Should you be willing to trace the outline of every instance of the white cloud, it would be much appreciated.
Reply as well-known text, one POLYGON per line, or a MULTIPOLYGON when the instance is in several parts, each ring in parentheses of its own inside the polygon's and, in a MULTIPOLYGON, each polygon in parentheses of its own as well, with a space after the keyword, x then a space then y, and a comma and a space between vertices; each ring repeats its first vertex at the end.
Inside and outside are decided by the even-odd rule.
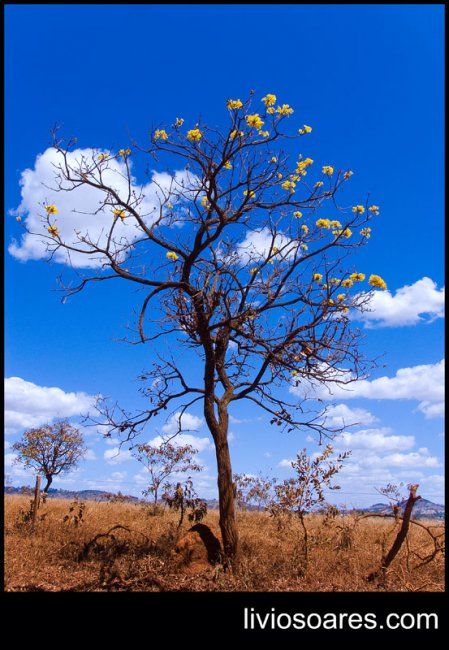
POLYGON ((294 459, 283 459, 278 463, 278 467, 281 468, 287 468, 291 469, 292 468, 292 464, 294 461, 294 459))
MULTIPOLYGON (((196 449, 200 452, 211 449, 213 446, 211 441, 209 438, 205 437, 202 438, 194 436, 190 434, 179 434, 169 441, 170 443, 176 446, 180 446, 189 445, 196 449)), ((155 447, 158 447, 165 442, 167 438, 162 436, 158 436, 151 440, 149 444, 155 447)))
MULTIPOLYGON (((251 260, 255 262, 268 256, 271 247, 273 243, 273 235, 267 227, 253 231, 247 231, 246 235, 244 240, 237 245, 237 255, 241 262, 247 265, 251 260)), ((298 242, 294 242, 284 235, 280 233, 275 236, 274 242, 274 246, 278 248, 281 252, 282 258, 287 259, 293 255, 298 246, 298 242)))
POLYGON ((344 432, 335 437, 333 443, 336 450, 345 449, 353 450, 358 449, 369 450, 377 452, 394 452, 407 450, 412 448, 415 444, 415 440, 414 436, 391 435, 391 429, 386 427, 375 429, 365 429, 352 433, 344 432))
POLYGON ((186 412, 181 415, 181 412, 177 412, 171 416, 167 422, 162 428, 162 433, 169 435, 176 433, 181 425, 181 430, 197 431, 203 425, 203 419, 187 412, 186 412))
POLYGON ((123 463, 132 460, 131 450, 117 447, 114 448, 106 450, 104 453, 104 458, 109 465, 114 465, 123 463))
MULTIPOLYGON (((85 184, 78 187, 72 191, 56 191, 55 167, 62 164, 62 155, 52 148, 48 148, 44 153, 37 156, 34 168, 23 171, 21 177, 21 204, 12 213, 22 216, 27 227, 31 232, 48 236, 42 220, 43 203, 55 204, 59 211, 54 220, 61 234, 62 241, 86 250, 86 245, 80 244, 75 234, 75 228, 83 236, 88 232, 91 239, 101 246, 106 242, 112 218, 112 210, 110 206, 98 211, 104 196, 100 191, 85 184)), ((154 172, 149 183, 141 188, 132 177, 132 190, 138 197, 142 191, 143 199, 138 208, 140 214, 149 225, 154 221, 161 191, 156 185, 159 185, 164 193, 169 191, 172 178, 169 174, 154 172)), ((13 240, 8 249, 13 256, 22 261, 47 258, 46 245, 47 239, 25 233, 19 242, 13 240)), ((126 175, 126 167, 123 161, 112 159, 103 173, 103 183, 114 188, 121 199, 126 199, 128 192, 128 185, 126 175)), ((60 263, 69 263, 76 267, 92 268, 101 266, 102 260, 83 253, 71 252, 69 261, 66 249, 60 248, 55 253, 54 260, 60 263)), ((114 231, 115 241, 126 241, 132 243, 141 237, 141 230, 136 227, 135 220, 131 217, 123 221, 118 218, 114 231)), ((76 168, 79 160, 84 157, 88 161, 93 161, 100 151, 88 148, 75 150, 68 154, 68 164, 76 168)), ((187 187, 192 187, 192 178, 186 171, 177 171, 174 175, 175 181, 187 187)), ((63 181, 63 187, 69 187, 68 183, 63 181)))
POLYGON ((424 277, 411 285, 406 285, 398 289, 394 295, 389 291, 375 291, 368 305, 371 311, 363 312, 354 312, 353 317, 364 322, 367 328, 380 327, 394 327, 410 325, 414 325, 422 321, 429 322, 444 316, 445 288, 437 289, 437 285, 431 278, 424 277))
POLYGON ((331 381, 326 384, 308 384, 306 387, 304 382, 298 386, 291 386, 290 391, 294 394, 327 400, 338 399, 351 399, 356 398, 398 400, 415 400, 419 402, 418 407, 428 418, 443 415, 444 407, 444 359, 435 364, 421 365, 399 369, 394 377, 385 376, 372 380, 358 380, 343 386, 331 381))
POLYGON ((59 388, 38 386, 19 377, 5 378, 5 433, 15 433, 23 429, 40 426, 56 418, 67 418, 87 413, 95 401, 95 397, 83 392, 66 392, 59 388))
POLYGON ((371 424, 377 421, 376 417, 368 411, 362 408, 356 408, 352 409, 344 404, 338 404, 328 409, 324 415, 326 427, 338 428, 355 425, 357 424, 361 426, 371 424))
POLYGON ((88 448, 85 455, 84 454, 84 459, 90 461, 97 460, 97 457, 94 450, 92 448, 88 448))

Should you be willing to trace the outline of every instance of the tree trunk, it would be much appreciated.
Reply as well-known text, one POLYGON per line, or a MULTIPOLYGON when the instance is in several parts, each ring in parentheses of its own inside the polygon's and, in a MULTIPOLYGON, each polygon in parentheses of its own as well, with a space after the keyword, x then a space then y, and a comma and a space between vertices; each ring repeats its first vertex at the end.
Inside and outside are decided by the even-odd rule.
POLYGON ((215 440, 218 476, 219 509, 220 517, 219 522, 222 536, 225 561, 235 563, 238 552, 238 536, 235 515, 235 508, 233 486, 231 462, 227 437, 227 432, 220 432, 215 440))
POLYGON ((52 475, 46 475, 46 479, 47 481, 43 491, 46 495, 47 494, 53 479, 52 475))

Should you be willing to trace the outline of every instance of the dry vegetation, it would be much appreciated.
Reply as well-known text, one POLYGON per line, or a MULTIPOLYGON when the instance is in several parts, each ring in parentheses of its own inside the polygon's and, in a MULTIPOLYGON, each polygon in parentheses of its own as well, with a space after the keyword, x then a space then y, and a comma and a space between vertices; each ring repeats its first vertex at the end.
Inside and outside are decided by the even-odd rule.
MULTIPOLYGON (((349 591, 442 591, 444 587, 443 553, 439 553, 430 561, 418 568, 421 560, 433 551, 432 540, 423 528, 412 525, 406 542, 383 580, 374 583, 367 580, 369 573, 378 567, 382 555, 391 545, 400 524, 391 519, 363 519, 356 524, 353 515, 326 518, 321 515, 308 516, 309 536, 308 564, 306 569, 300 531, 296 524, 285 524, 262 512, 239 512, 237 517, 241 538, 241 557, 238 567, 234 572, 226 571, 219 565, 211 566, 204 562, 185 563, 182 554, 175 552, 177 514, 166 510, 152 516, 150 509, 139 504, 89 501, 75 507, 66 500, 49 500, 39 508, 39 519, 34 534, 21 515, 29 509, 29 496, 5 496, 5 590, 10 591, 349 591)), ((203 521, 218 535, 218 512, 210 511, 203 521)), ((442 523, 426 522, 436 534, 443 531, 442 523)), ((181 538, 191 524, 187 522, 180 533, 181 538)))

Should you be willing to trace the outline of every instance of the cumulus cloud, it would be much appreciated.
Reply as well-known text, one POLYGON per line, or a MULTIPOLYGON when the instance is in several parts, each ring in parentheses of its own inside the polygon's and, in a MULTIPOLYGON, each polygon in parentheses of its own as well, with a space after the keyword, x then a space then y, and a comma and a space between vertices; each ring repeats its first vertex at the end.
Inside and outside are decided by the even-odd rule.
POLYGON ((10 377, 5 379, 5 433, 15 433, 23 429, 40 426, 57 418, 67 418, 86 414, 93 405, 96 398, 84 392, 66 392, 59 388, 39 386, 19 377, 10 377))
POLYGON ((110 465, 115 465, 132 460, 131 450, 117 447, 112 447, 114 448, 109 449, 104 452, 104 458, 106 462, 110 465))
POLYGON ((324 416, 326 426, 334 428, 341 428, 346 426, 359 425, 366 425, 371 424, 377 421, 377 418, 367 410, 362 408, 351 408, 344 404, 338 404, 328 409, 324 416))
POLYGON ((353 317, 364 322, 367 328, 382 327, 394 327, 410 325, 414 325, 420 322, 431 322, 436 319, 444 316, 445 287, 438 289, 436 283, 428 277, 424 277, 411 285, 406 285, 400 288, 393 294, 389 291, 375 291, 368 305, 370 310, 362 313, 354 312, 353 317))
MULTIPOLYGON (((246 235, 244 240, 238 244, 236 253, 241 262, 245 264, 252 262, 256 262, 267 257, 273 242, 273 236, 269 229, 265 227, 259 230, 247 231, 246 235)), ((290 258, 298 247, 298 243, 291 240, 283 234, 280 233, 275 236, 274 242, 274 246, 278 248, 282 253, 282 257, 286 259, 290 258)))
POLYGON ((177 412, 171 416, 167 422, 162 428, 162 434, 171 435, 175 433, 180 429, 184 431, 196 431, 203 425, 203 419, 187 412, 186 412, 181 415, 181 412, 177 412))
MULTIPOLYGON (((54 220, 65 243, 87 250, 87 246, 79 243, 75 229, 84 237, 88 232, 92 241, 98 242, 99 247, 105 244, 112 218, 112 206, 100 210, 101 204, 105 197, 100 191, 85 184, 81 185, 72 191, 56 191, 55 169, 62 161, 62 155, 52 148, 48 148, 45 152, 37 156, 33 169, 27 169, 22 172, 20 181, 21 191, 21 203, 12 213, 21 216, 28 230, 34 233, 42 233, 42 237, 25 233, 19 241, 12 241, 8 250, 13 256, 22 261, 45 258, 49 255, 46 250, 48 241, 46 230, 42 222, 43 204, 55 204, 59 210, 54 220)), ((193 180, 186 171, 176 171, 173 177, 166 173, 154 173, 149 183, 140 187, 133 176, 131 191, 144 196, 138 208, 140 214, 149 225, 154 222, 159 205, 159 198, 163 192, 168 195, 172 181, 186 187, 191 187, 193 180)), ((103 182, 114 189, 120 198, 125 200, 128 194, 128 187, 125 162, 111 158, 103 173, 103 182)), ((66 249, 58 248, 54 256, 56 262, 83 268, 92 268, 101 266, 103 260, 97 256, 74 252, 70 252, 70 261, 66 249)), ((132 243, 141 237, 141 232, 131 217, 124 220, 118 219, 114 229, 114 239, 118 243, 117 251, 126 242, 132 243)), ((89 148, 75 150, 67 155, 69 166, 77 167, 77 162, 83 159, 93 161, 100 151, 89 148)), ((69 187, 68 183, 63 183, 63 187, 69 187)))
POLYGON ((391 429, 387 427, 373 429, 365 429, 354 433, 344 432, 335 437, 334 442, 334 447, 339 450, 356 450, 354 449, 369 450, 379 452, 395 452, 407 450, 413 448, 415 441, 415 436, 391 435, 391 429))
MULTIPOLYGON (((196 449, 200 452, 207 450, 212 449, 213 445, 210 439, 206 437, 197 437, 190 434, 180 434, 170 440, 170 443, 176 446, 180 446, 189 445, 196 449)), ((166 437, 158 436, 151 440, 149 444, 153 446, 158 447, 164 443, 167 439, 166 437)))
POLYGON ((358 380, 344 386, 331 381, 325 385, 308 385, 304 382, 298 386, 290 386, 290 392, 302 396, 306 395, 312 398, 328 400, 337 399, 349 399, 358 398, 396 400, 415 400, 419 402, 418 409, 428 418, 443 415, 444 407, 444 359, 438 363, 422 365, 399 369, 393 377, 384 376, 373 380, 358 380))

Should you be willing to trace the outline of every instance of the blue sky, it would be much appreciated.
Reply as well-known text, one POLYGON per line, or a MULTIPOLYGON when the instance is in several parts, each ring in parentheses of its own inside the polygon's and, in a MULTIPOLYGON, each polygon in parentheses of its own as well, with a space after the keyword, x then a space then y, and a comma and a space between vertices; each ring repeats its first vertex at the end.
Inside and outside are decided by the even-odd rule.
MULTIPOLYGON (((442 309, 443 259, 443 7, 435 5, 169 6, 11 6, 6 6, 6 161, 5 192, 6 248, 21 237, 21 228, 10 213, 22 203, 20 179, 25 169, 35 170, 36 157, 49 147, 51 125, 61 123, 65 135, 77 135, 79 148, 127 146, 129 135, 144 139, 150 128, 181 114, 189 125, 201 116, 211 125, 225 124, 227 97, 246 97, 251 88, 261 97, 270 91, 295 108, 294 119, 314 126, 307 142, 307 154, 321 163, 354 170, 350 196, 370 196, 381 208, 380 224, 368 245, 357 256, 357 266, 387 279, 391 301, 379 303, 378 321, 364 324, 366 355, 384 354, 383 363, 357 398, 334 400, 339 409, 364 409, 364 425, 354 432, 352 465, 342 480, 341 500, 356 504, 376 501, 375 487, 392 480, 421 482, 423 496, 443 500, 442 371, 439 362, 444 358, 442 309)), ((108 395, 129 407, 140 406, 135 377, 151 360, 153 350, 119 343, 140 295, 115 283, 90 288, 62 305, 57 290, 56 276, 67 270, 62 264, 48 264, 41 260, 21 260, 6 251, 6 377, 20 379, 7 385, 7 443, 12 444, 26 424, 59 415, 75 416, 91 394, 108 395)), ((289 476, 286 462, 305 444, 313 454, 317 447, 304 434, 282 434, 270 428, 264 414, 241 406, 234 414, 232 452, 235 471, 289 476)), ((126 457, 109 459, 111 448, 97 435, 86 437, 91 453, 75 474, 59 481, 58 486, 105 487, 138 494, 143 481, 140 467, 126 457)), ((207 468, 198 485, 205 497, 215 494, 214 454, 204 424, 199 423, 200 455, 207 468)), ((13 466, 7 471, 16 485, 30 478, 13 466)), ((164 423, 162 419, 144 434, 148 440, 157 436, 164 423)), ((143 165, 134 171, 143 182, 143 165)), ((8 463, 12 460, 10 447, 6 449, 8 463)))

